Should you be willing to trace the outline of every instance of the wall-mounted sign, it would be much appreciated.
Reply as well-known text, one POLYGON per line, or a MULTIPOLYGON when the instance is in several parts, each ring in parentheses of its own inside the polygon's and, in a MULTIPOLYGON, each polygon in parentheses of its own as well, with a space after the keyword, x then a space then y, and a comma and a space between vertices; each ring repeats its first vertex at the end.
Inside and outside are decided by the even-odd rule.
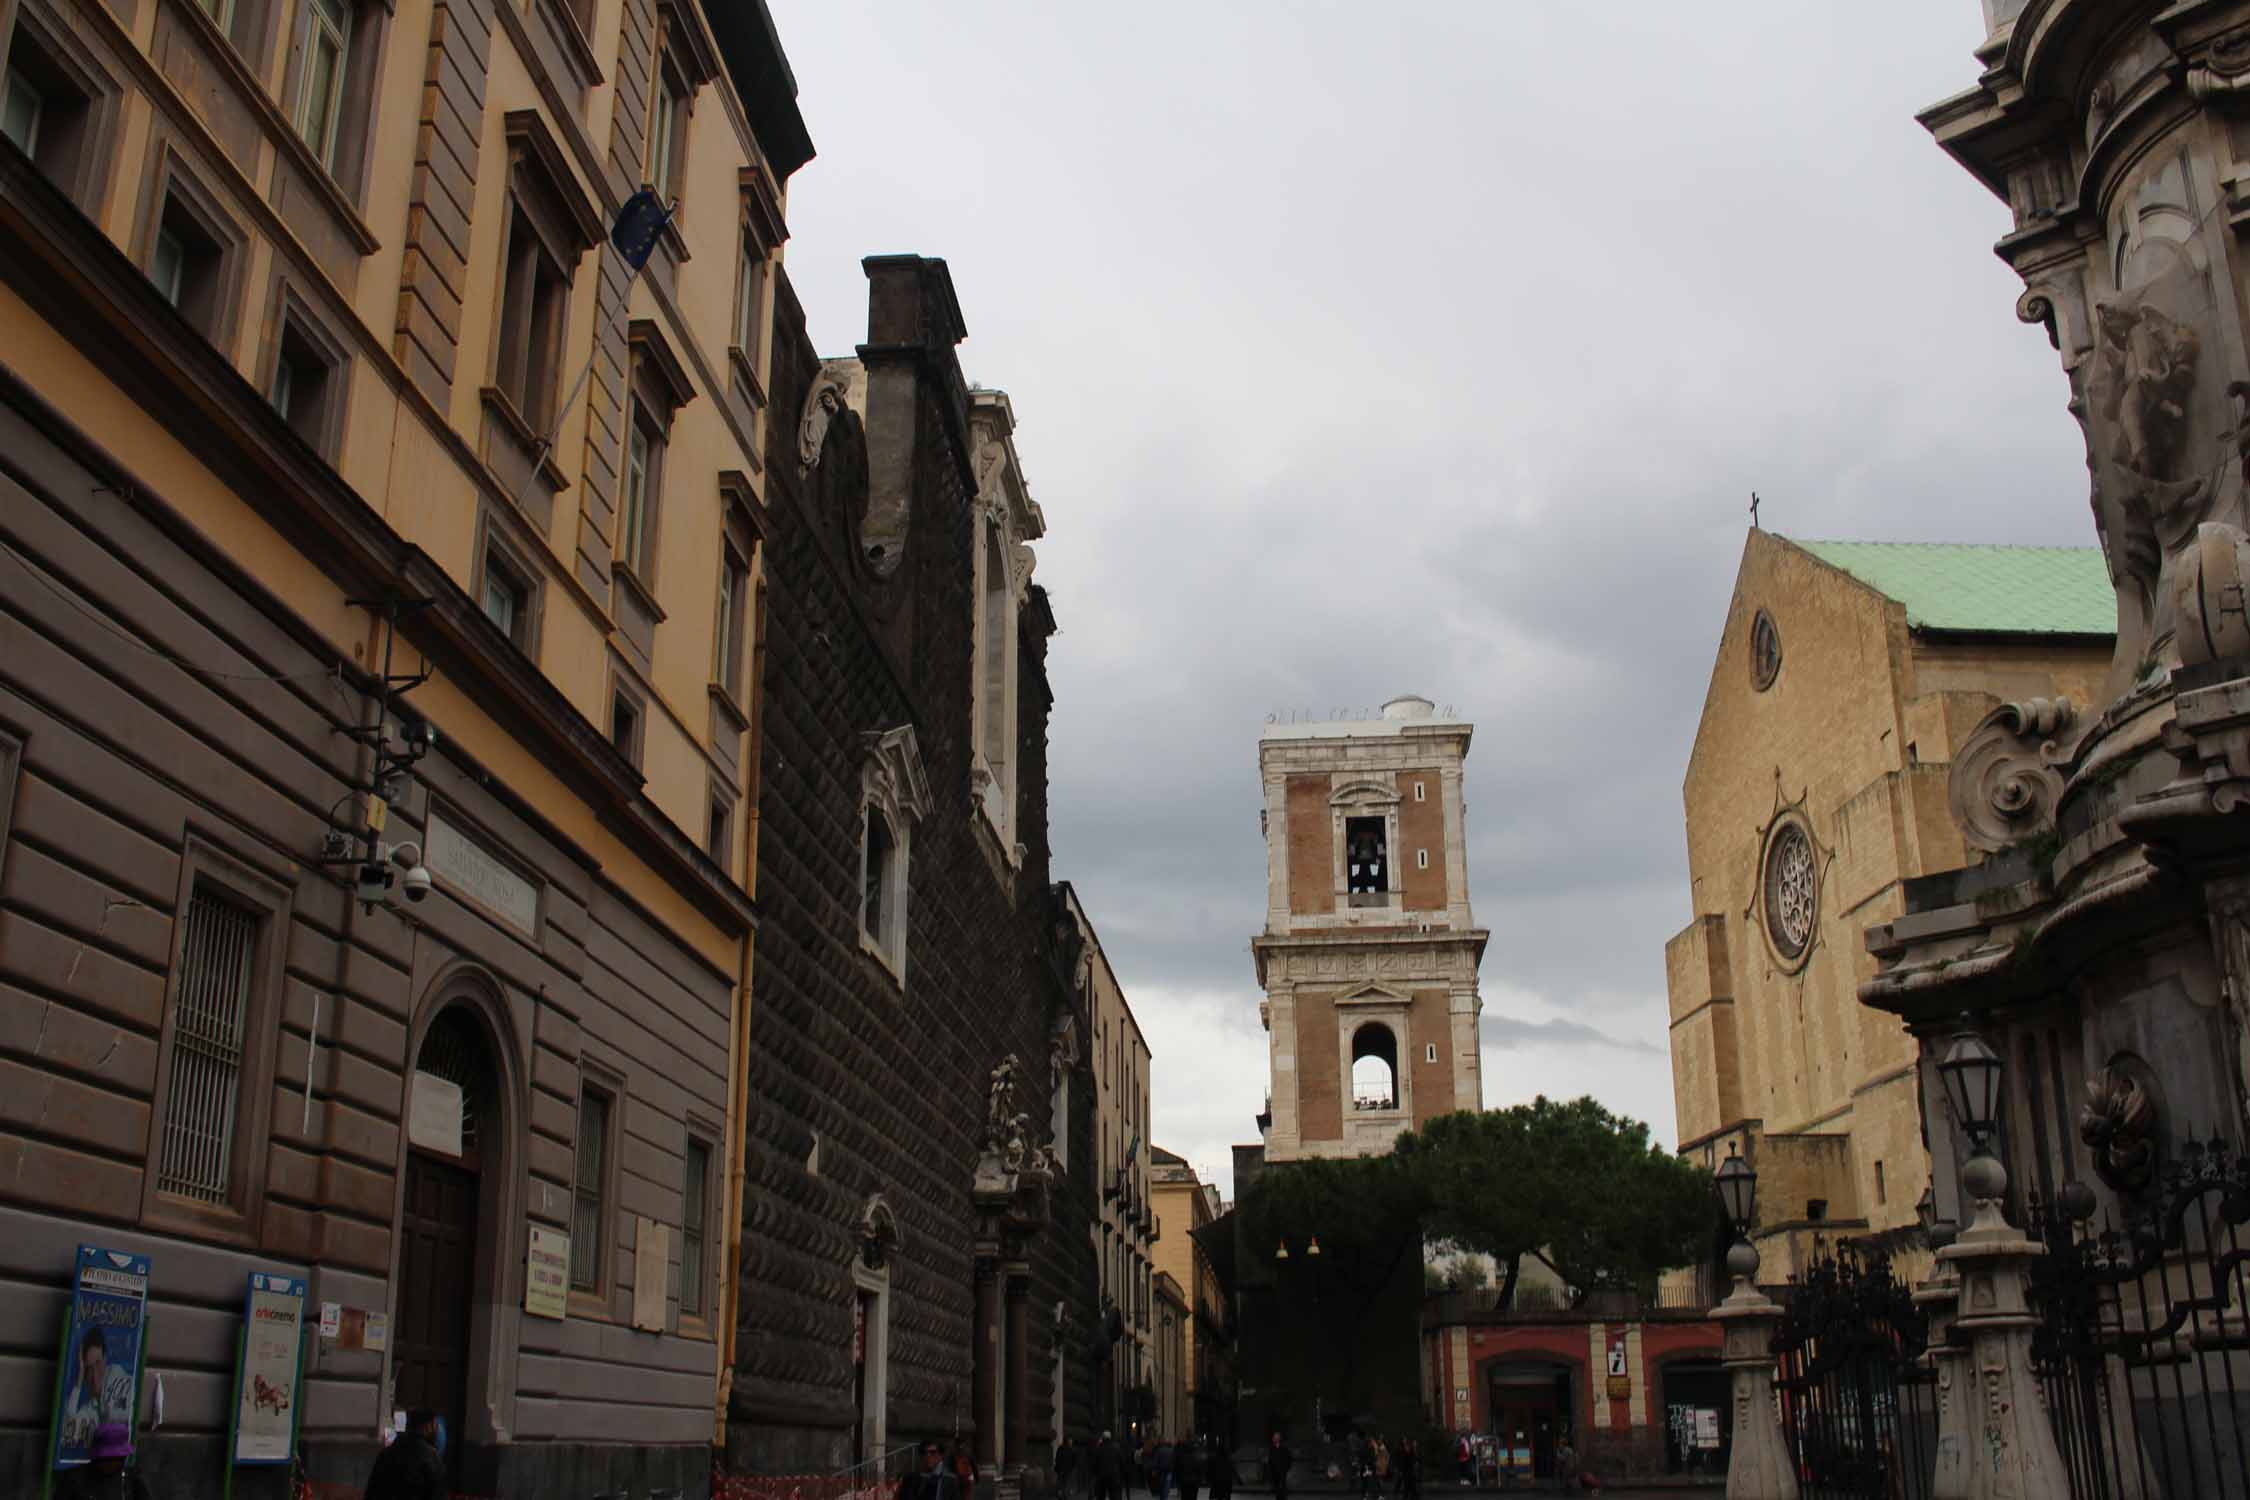
POLYGON ((641 1217, 637 1222, 632 1311, 632 1326, 637 1329, 662 1332, 665 1328, 669 1253, 669 1231, 666 1225, 641 1217))
POLYGON ((566 1233, 533 1223, 529 1228, 524 1309, 530 1315, 561 1320, 567 1314, 570 1238, 566 1233))
POLYGON ((321 1303, 319 1327, 319 1336, 327 1341, 337 1339, 341 1328, 342 1308, 341 1303, 329 1301, 321 1303))
POLYGON ((235 1404, 233 1462, 244 1465, 278 1465, 288 1463, 293 1455, 301 1366, 300 1352, 307 1287, 302 1280, 254 1272, 248 1276, 235 1404))
POLYGON ((1608 1356, 1607 1374, 1612 1377, 1620 1377, 1626 1375, 1626 1350, 1622 1341, 1609 1345, 1608 1356))
POLYGON ((432 811, 425 826, 424 863, 434 876, 520 930, 525 936, 537 936, 538 887, 490 852, 432 811))
POLYGON ((369 1352, 385 1352, 388 1348, 388 1314, 382 1312, 370 1311, 365 1314, 362 1347, 369 1352))
POLYGON ((456 1157, 462 1154, 465 1115, 464 1094, 461 1084, 418 1068, 411 1076, 408 1129, 409 1144, 423 1149, 456 1157))
POLYGON ((1721 1444, 1718 1409, 1713 1408, 1697 1408, 1694 1417, 1694 1439, 1696 1448, 1708 1450, 1717 1449, 1721 1444))
POLYGON ((51 1467, 74 1468, 86 1464, 95 1429, 115 1423, 133 1428, 143 1353, 150 1264, 149 1257, 83 1245, 79 1246, 66 1335, 61 1399, 56 1415, 51 1467))

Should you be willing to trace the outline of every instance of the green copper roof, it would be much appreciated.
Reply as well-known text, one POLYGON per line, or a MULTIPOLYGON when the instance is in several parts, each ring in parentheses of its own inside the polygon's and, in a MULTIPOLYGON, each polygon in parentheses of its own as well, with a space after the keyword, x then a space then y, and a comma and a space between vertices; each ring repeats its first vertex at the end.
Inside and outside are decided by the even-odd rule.
POLYGON ((1795 541, 1799 547, 1905 606, 1909 628, 1980 633, 2110 635, 2116 631, 2115 594, 2100 549, 1923 543, 1795 541))

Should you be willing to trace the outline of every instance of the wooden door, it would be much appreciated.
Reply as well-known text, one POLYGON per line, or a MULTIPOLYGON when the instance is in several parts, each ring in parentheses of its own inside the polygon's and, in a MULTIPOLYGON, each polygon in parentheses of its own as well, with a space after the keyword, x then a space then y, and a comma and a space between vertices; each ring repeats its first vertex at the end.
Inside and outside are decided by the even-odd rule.
POLYGON ((393 1335, 397 1406, 405 1410, 424 1406, 444 1416, 449 1467, 457 1468, 467 1404, 468 1337, 471 1318, 479 1179, 475 1171, 417 1150, 409 1153, 401 1231, 399 1319, 393 1335))

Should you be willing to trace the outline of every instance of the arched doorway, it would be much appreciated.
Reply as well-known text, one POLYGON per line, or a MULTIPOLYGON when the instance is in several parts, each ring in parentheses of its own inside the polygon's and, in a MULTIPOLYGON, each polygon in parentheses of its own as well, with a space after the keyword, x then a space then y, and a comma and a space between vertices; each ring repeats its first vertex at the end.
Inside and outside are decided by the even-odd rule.
POLYGON ((1488 1406, 1502 1474, 1522 1474, 1527 1468, 1532 1478, 1553 1478, 1555 1445, 1563 1436, 1574 1433, 1574 1367, 1564 1362, 1536 1360, 1513 1361, 1497 1360, 1485 1366, 1488 1406))
POLYGON ((500 1073, 486 1024, 471 1005, 454 1002, 438 1012, 423 1036, 407 1088, 408 1139, 400 1220, 398 1316, 393 1338, 394 1400, 399 1409, 428 1407, 446 1422, 448 1460, 457 1476, 469 1424, 478 1304, 491 1301, 480 1290, 490 1259, 479 1255, 480 1229, 489 1214, 486 1172, 498 1172, 503 1162, 500 1073))
POLYGON ((1351 1078, 1353 1108, 1359 1110, 1396 1110, 1399 1106, 1397 1037, 1390 1027, 1380 1022, 1371 1021, 1361 1024, 1353 1034, 1351 1078))

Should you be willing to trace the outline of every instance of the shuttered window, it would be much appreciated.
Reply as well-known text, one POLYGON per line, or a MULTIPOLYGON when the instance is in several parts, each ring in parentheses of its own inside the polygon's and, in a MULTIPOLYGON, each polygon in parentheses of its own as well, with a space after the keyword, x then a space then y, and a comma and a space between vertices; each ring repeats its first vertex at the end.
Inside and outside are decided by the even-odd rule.
POLYGON ((158 1184, 159 1190, 222 1206, 232 1197, 232 1157, 242 1080, 243 1043, 259 935, 260 915, 209 891, 199 882, 192 893, 184 920, 158 1184))
POLYGON ((601 1286, 604 1209, 603 1190, 610 1109, 610 1096, 589 1087, 581 1092, 578 1116, 574 1221, 570 1255, 572 1287, 597 1292, 601 1286))

